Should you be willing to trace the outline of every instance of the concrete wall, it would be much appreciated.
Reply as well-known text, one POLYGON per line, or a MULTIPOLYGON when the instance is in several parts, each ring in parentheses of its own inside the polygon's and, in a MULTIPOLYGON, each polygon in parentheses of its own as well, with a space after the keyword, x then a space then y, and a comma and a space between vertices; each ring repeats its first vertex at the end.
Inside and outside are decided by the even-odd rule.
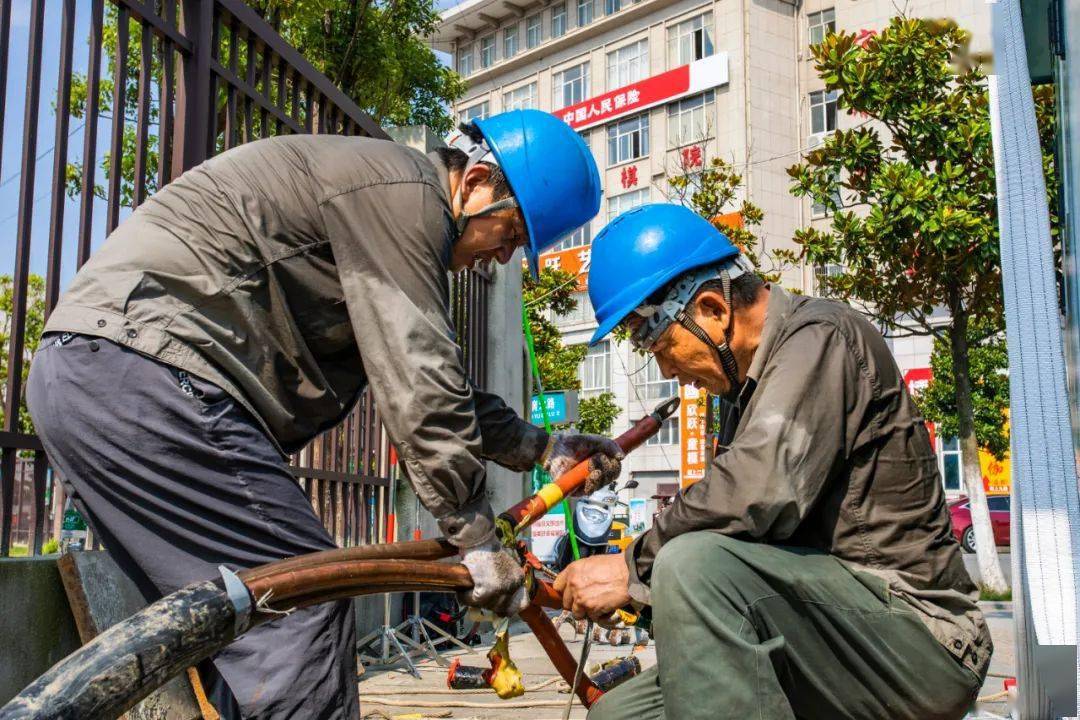
POLYGON ((80 646, 79 636, 63 588, 54 555, 35 558, 0 559, 0 705, 4 704, 47 669, 80 646))

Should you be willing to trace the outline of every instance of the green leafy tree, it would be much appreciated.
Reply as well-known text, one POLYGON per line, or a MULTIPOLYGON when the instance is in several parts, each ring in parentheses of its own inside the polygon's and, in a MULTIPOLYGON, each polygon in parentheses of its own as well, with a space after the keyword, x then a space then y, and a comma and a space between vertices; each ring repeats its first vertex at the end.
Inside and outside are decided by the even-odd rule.
MULTIPOLYGON (((26 320, 22 372, 22 386, 25 390, 31 360, 37 349, 40 336, 44 326, 45 308, 45 279, 38 274, 30 274, 28 278, 26 320)), ((11 323, 14 307, 14 288, 12 275, 0 275, 0 360, 0 423, 5 422, 6 395, 10 359, 7 351, 10 343, 11 323)), ((18 428, 20 432, 31 434, 35 431, 26 407, 24 391, 20 406, 18 428)))
MULTIPOLYGON (((448 106, 464 94, 467 84, 453 69, 442 65, 424 39, 436 29, 439 14, 432 0, 395 0, 391 2, 340 0, 255 0, 248 5, 278 28, 280 35, 381 125, 427 124, 437 135, 447 134, 455 124, 448 106)), ((133 19, 129 23, 129 51, 126 57, 125 117, 120 192, 122 206, 131 207, 135 188, 134 166, 141 44, 140 24, 133 19)), ((110 120, 114 111, 112 106, 118 23, 116 7, 107 3, 103 34, 103 76, 100 82, 99 106, 103 119, 110 120)), ((156 90, 152 90, 149 117, 146 187, 149 195, 156 190, 160 145, 156 131, 159 110, 156 90)), ((85 75, 77 73, 73 78, 70 110, 74 119, 84 119, 89 91, 85 75)), ((245 78, 250 61, 261 71, 261 56, 248 57, 246 43, 239 42, 236 61, 238 75, 245 78)), ((68 165, 66 190, 71 197, 81 192, 82 168, 77 162, 68 165)), ((111 170, 111 152, 100 160, 103 184, 95 184, 94 195, 104 199, 111 170)), ((157 88, 162 76, 161 58, 155 47, 151 72, 153 87, 157 88)), ((218 128, 224 128, 225 90, 221 88, 216 100, 219 111, 218 128)), ((222 38, 221 63, 229 67, 228 43, 222 38)), ((281 102, 291 112, 291 96, 281 102)))
POLYGON ((610 392, 603 392, 593 397, 579 399, 579 414, 580 418, 577 424, 577 429, 583 433, 610 435, 615 418, 623 411, 614 401, 614 395, 610 392))
MULTIPOLYGON (((571 313, 577 308, 578 303, 575 297, 578 287, 578 278, 570 272, 558 268, 549 267, 541 269, 539 280, 534 280, 528 272, 523 273, 523 297, 533 338, 538 367, 545 391, 562 390, 581 390, 578 369, 588 349, 583 345, 565 346, 562 341, 562 335, 554 321, 554 317, 571 313)), ((595 397, 579 399, 579 420, 576 424, 578 431, 609 435, 614 420, 622 410, 615 404, 611 393, 603 393, 595 397)))
POLYGON ((971 503, 981 577, 988 590, 1001 591, 1008 588, 994 548, 979 464, 972 382, 971 339, 976 328, 993 334, 1002 327, 1000 265, 993 157, 985 75, 968 50, 970 34, 949 21, 929 21, 897 17, 880 34, 861 41, 846 32, 831 34, 812 48, 817 70, 827 89, 839 91, 839 107, 864 119, 849 129, 836 131, 788 172, 794 181, 793 193, 824 205, 833 217, 829 229, 801 228, 794 237, 804 259, 816 266, 832 265, 843 269, 821 279, 825 293, 852 302, 894 337, 919 334, 947 340, 952 362, 958 438, 963 455, 965 487, 971 503))
MULTIPOLYGON (((1002 333, 988 335, 979 327, 968 333, 969 375, 971 387, 974 429, 978 446, 1001 460, 1009 451, 1009 434, 1007 428, 1009 397, 1008 359, 1005 339, 1002 333)), ((925 418, 935 424, 942 437, 956 437, 960 434, 952 351, 948 337, 934 338, 934 346, 930 361, 933 379, 925 389, 916 395, 916 399, 925 418)))

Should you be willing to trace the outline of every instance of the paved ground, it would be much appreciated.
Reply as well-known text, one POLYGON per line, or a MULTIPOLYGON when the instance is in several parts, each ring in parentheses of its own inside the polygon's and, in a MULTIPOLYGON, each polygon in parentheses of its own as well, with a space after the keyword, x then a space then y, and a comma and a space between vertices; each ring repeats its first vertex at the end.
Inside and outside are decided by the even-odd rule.
MULTIPOLYGON (((360 683, 361 704, 363 717, 413 718, 450 717, 459 720, 501 718, 516 720, 561 720, 569 694, 559 692, 555 683, 512 701, 501 701, 492 694, 444 694, 446 670, 428 659, 417 664, 423 679, 416 680, 400 666, 390 669, 368 669, 360 683), (438 709, 405 703, 445 703, 458 700, 481 704, 481 708, 445 705, 438 709), (388 700, 400 702, 405 706, 391 706, 379 703, 388 700), (534 703, 530 708, 521 703, 534 703), (438 715, 449 711, 451 715, 438 715)), ((1011 603, 986 603, 984 607, 995 645, 995 651, 988 678, 981 694, 986 697, 1002 690, 1002 676, 1015 674, 1015 655, 1012 633, 1011 603)), ((555 680, 556 674, 536 639, 523 627, 515 629, 511 645, 512 656, 524 676, 526 689, 555 680)), ((628 654, 630 646, 612 647, 606 644, 594 644, 590 656, 590 663, 628 654)), ((459 657, 464 665, 486 665, 486 645, 471 653, 456 651, 445 656, 450 659, 459 657)), ((993 718, 1007 715, 1007 705, 1002 701, 983 704, 979 709, 991 714, 972 714, 971 718, 993 718)), ((563 626, 563 635, 575 657, 580 653, 581 641, 573 639, 570 626, 563 626)), ((655 647, 651 643, 639 656, 645 668, 655 663, 655 647)), ((587 714, 576 701, 570 718, 583 720, 587 714)))
MULTIPOLYGON (((998 555, 1001 565, 1007 581, 1011 584, 1011 555, 1008 548, 999 548, 998 555)), ((978 570, 976 555, 964 553, 963 556, 965 566, 974 581, 978 582, 980 576, 978 570)))

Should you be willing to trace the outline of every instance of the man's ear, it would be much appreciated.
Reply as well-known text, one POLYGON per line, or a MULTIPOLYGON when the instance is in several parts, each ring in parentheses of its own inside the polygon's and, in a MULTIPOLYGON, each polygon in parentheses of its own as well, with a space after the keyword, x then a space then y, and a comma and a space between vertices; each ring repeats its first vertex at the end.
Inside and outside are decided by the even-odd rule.
POLYGON ((491 174, 491 169, 486 163, 477 163, 470 168, 463 178, 463 200, 467 199, 470 194, 480 185, 487 182, 490 178, 491 174))
POLYGON ((694 308, 699 320, 717 320, 723 327, 728 324, 729 306, 725 300, 722 292, 718 289, 707 288, 700 291, 694 299, 694 308))

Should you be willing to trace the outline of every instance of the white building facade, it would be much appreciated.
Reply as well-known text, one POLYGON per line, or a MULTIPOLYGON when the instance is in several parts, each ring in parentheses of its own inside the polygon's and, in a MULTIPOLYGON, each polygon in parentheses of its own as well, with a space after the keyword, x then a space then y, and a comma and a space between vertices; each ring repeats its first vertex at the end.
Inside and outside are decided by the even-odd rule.
MULTIPOLYGON (((862 121, 837 110, 835 95, 827 92, 815 73, 809 47, 831 30, 870 33, 883 28, 898 11, 894 0, 711 0, 467 0, 445 12, 432 44, 451 54, 455 68, 470 81, 467 96, 452 109, 463 121, 517 108, 534 108, 554 113, 578 130, 594 154, 604 184, 601 211, 594 221, 542 258, 544 263, 577 272, 587 269, 590 240, 612 217, 639 204, 674 200, 667 178, 696 171, 717 156, 733 164, 743 177, 743 193, 765 213, 759 234, 766 249, 789 248, 796 228, 829 220, 807 200, 792 196, 786 170, 827 133, 862 121)), ((640 485, 626 496, 646 499, 649 518, 657 495, 669 494, 701 473, 705 455, 703 426, 692 398, 685 398, 683 416, 624 462, 624 479, 635 478, 640 485)), ((611 391, 622 410, 613 430, 618 434, 664 398, 681 390, 660 376, 655 365, 621 343, 610 339, 591 349, 581 369, 583 397, 611 391)), ((952 18, 973 34, 973 51, 989 50, 989 14, 985 0, 912 0, 905 5, 909 16, 952 18)), ((583 285, 576 314, 558 319, 565 344, 587 343, 596 325, 583 285)), ((898 364, 917 381, 928 364, 930 342, 915 340, 894 343, 898 364)), ((809 293, 815 292, 815 268, 801 267, 786 271, 782 284, 809 293)), ((942 469, 951 470, 953 460, 945 457, 942 469)))

